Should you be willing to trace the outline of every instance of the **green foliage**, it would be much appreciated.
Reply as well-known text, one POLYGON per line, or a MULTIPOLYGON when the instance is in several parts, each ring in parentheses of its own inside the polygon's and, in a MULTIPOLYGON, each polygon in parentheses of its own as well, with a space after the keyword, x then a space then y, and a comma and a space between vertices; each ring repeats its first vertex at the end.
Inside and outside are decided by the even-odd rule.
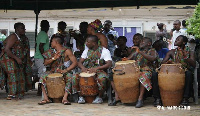
POLYGON ((197 40, 197 38, 200 39, 200 4, 199 2, 195 9, 193 14, 189 19, 188 18, 186 22, 187 26, 187 33, 190 34, 194 35, 197 40))

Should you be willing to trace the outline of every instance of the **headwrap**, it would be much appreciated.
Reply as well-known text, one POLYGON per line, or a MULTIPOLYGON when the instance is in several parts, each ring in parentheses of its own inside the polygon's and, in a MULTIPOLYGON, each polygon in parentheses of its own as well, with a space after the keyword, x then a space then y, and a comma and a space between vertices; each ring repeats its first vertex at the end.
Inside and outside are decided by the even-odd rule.
POLYGON ((100 20, 98 19, 96 19, 96 20, 90 23, 89 25, 93 28, 94 28, 96 32, 100 31, 103 26, 100 20))

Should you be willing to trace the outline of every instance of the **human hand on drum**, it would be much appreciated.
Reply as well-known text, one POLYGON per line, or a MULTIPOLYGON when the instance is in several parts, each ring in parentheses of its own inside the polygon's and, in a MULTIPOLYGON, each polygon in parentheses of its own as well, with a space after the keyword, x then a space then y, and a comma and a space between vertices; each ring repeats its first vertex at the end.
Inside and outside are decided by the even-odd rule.
POLYGON ((135 46, 134 46, 130 49, 136 49, 137 54, 140 50, 139 49, 139 47, 135 46))
POLYGON ((124 61, 127 61, 129 59, 125 57, 120 60, 124 61))
POLYGON ((81 71, 83 72, 87 72, 89 70, 86 68, 82 68, 81 71))
POLYGON ((98 69, 99 68, 90 68, 88 69, 89 73, 96 73, 98 69))
POLYGON ((164 64, 175 64, 170 60, 169 60, 164 64))
POLYGON ((62 74, 66 73, 67 71, 68 70, 63 70, 58 68, 56 69, 57 71, 58 72, 62 74))

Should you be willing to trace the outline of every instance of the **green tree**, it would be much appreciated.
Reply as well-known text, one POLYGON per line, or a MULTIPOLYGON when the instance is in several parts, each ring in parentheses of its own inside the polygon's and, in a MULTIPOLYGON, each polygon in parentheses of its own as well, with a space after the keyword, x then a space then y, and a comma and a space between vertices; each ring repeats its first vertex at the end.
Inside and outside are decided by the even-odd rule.
POLYGON ((195 9, 193 14, 189 19, 188 18, 186 23, 187 25, 187 33, 190 34, 194 35, 196 39, 200 39, 200 4, 199 2, 195 9))

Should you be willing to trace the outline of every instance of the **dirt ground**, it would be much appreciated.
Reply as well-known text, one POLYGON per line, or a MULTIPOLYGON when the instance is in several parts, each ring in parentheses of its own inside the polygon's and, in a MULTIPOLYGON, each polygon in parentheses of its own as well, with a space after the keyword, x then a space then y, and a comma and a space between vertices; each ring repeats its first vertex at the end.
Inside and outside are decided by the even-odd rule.
POLYGON ((105 100, 103 104, 84 104, 72 103, 72 105, 64 105, 60 103, 53 103, 42 105, 38 105, 37 103, 41 100, 41 96, 36 95, 37 91, 35 90, 30 91, 26 93, 25 97, 21 100, 6 100, 6 94, 5 90, 0 90, 0 116, 23 116, 21 115, 30 116, 64 116, 68 115, 79 116, 90 116, 94 115, 109 116, 140 116, 200 116, 200 105, 195 105, 192 101, 192 99, 190 99, 190 107, 184 108, 186 109, 180 108, 175 108, 169 109, 166 107, 153 107, 153 99, 152 97, 148 97, 144 102, 144 107, 140 108, 135 108, 135 104, 131 105, 117 104, 117 106, 108 106, 107 100, 106 102, 105 100))

